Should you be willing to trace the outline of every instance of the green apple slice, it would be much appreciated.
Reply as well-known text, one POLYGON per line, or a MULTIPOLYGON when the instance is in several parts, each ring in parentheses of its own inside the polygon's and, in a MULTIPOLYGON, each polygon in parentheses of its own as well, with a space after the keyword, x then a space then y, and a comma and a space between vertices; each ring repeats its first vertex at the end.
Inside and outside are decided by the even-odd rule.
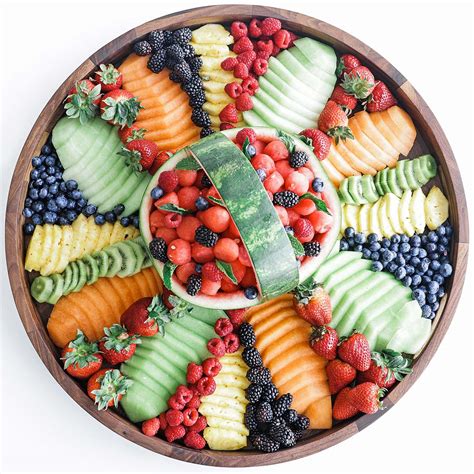
POLYGON ((426 222, 430 230, 435 230, 447 220, 449 216, 449 203, 447 199, 440 189, 436 186, 433 186, 429 192, 424 203, 426 222))
POLYGON ((383 234, 382 235, 382 230, 380 227, 379 218, 378 214, 381 203, 381 199, 379 199, 379 200, 372 204, 371 208, 369 212, 369 225, 370 233, 374 233, 378 235, 380 239, 381 238, 383 234))
POLYGON ((392 193, 385 194, 385 205, 388 216, 392 227, 396 234, 403 234, 403 229, 400 221, 399 214, 400 199, 396 195, 392 193))
POLYGON ((368 203, 361 206, 359 211, 358 222, 359 228, 359 232, 366 234, 366 235, 370 233, 369 216, 371 208, 371 204, 368 203))
POLYGON ((426 225, 425 212, 425 202, 426 198, 421 188, 418 188, 413 192, 410 204, 409 212, 412 223, 417 233, 422 233, 424 230, 426 225))
POLYGON ((354 205, 346 205, 344 209, 346 223, 347 227, 353 227, 357 233, 358 231, 359 233, 358 218, 359 210, 360 206, 354 205))
POLYGON ((378 213, 379 217, 379 221, 383 236, 388 238, 392 236, 395 232, 391 224, 388 216, 387 209, 385 202, 385 195, 381 200, 378 213))
POLYGON ((411 189, 407 189, 403 194, 401 200, 400 199, 399 214, 400 222, 405 234, 411 236, 415 234, 415 229, 412 223, 410 216, 410 206, 412 195, 411 189))

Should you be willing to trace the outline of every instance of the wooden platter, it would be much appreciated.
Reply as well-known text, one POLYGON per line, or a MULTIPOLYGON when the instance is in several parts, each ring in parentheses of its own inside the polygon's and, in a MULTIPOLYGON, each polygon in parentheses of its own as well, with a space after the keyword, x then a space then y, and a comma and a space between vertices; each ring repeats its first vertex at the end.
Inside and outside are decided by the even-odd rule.
POLYGON ((415 361, 412 374, 396 385, 385 398, 385 406, 389 409, 396 403, 417 379, 434 355, 452 320, 462 290, 467 262, 468 246, 468 222, 467 207, 460 173, 448 141, 432 112, 418 93, 402 74, 371 48, 345 32, 314 18, 286 10, 252 5, 218 5, 187 10, 147 22, 118 37, 94 53, 65 80, 48 102, 35 123, 22 149, 12 179, 9 193, 6 218, 6 250, 9 278, 17 308, 28 336, 45 365, 58 382, 75 401, 99 421, 117 433, 133 442, 158 453, 184 461, 215 466, 252 466, 272 464, 295 459, 321 451, 359 432, 388 410, 379 412, 375 415, 365 415, 351 421, 338 424, 331 430, 313 431, 293 448, 280 451, 275 455, 253 451, 223 452, 207 450, 197 451, 143 435, 137 427, 116 411, 98 411, 80 385, 66 374, 58 360, 58 352, 48 336, 45 326, 51 306, 36 304, 30 296, 28 275, 24 270, 24 257, 26 245, 22 230, 22 209, 27 190, 32 157, 39 151, 56 122, 63 113, 62 102, 67 92, 77 80, 87 77, 102 63, 118 62, 130 52, 133 43, 154 29, 174 29, 186 26, 191 27, 211 22, 228 23, 236 19, 247 21, 254 17, 275 17, 280 19, 286 28, 330 44, 339 53, 353 53, 382 80, 386 83, 412 118, 418 130, 418 136, 410 156, 418 156, 421 152, 433 154, 439 162, 440 184, 449 200, 451 221, 454 228, 454 239, 451 258, 454 274, 435 321, 432 337, 415 361))

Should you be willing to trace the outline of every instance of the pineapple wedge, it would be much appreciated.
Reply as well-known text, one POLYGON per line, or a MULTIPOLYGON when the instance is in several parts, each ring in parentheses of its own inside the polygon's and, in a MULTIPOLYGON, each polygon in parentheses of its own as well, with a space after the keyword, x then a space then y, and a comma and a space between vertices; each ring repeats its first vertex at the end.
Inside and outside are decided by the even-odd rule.
POLYGON ((410 218, 415 229, 416 233, 422 233, 424 230, 426 225, 425 212, 425 200, 426 198, 421 188, 417 188, 413 193, 410 204, 410 218))
POLYGON ((424 203, 426 222, 430 230, 435 230, 447 220, 449 216, 449 203, 447 199, 440 189, 436 186, 433 186, 429 192, 424 203))
POLYGON ((73 243, 71 251, 71 260, 75 260, 79 259, 82 255, 83 249, 83 241, 87 236, 88 222, 86 217, 81 213, 77 218, 72 224, 73 236, 73 243))
POLYGON ((93 253, 93 251, 98 250, 97 245, 99 238, 101 229, 95 222, 93 218, 89 216, 88 221, 88 226, 87 240, 85 242, 84 251, 84 255, 87 255, 93 253))
POLYGON ((384 237, 390 238, 395 232, 392 226, 387 212, 387 208, 385 204, 385 198, 381 198, 378 212, 378 216, 381 230, 384 237))
POLYGON ((224 92, 217 93, 207 92, 205 93, 206 99, 209 103, 216 104, 222 107, 222 109, 226 105, 235 101, 234 100, 224 92))
POLYGON ((410 205, 412 197, 412 192, 408 188, 403 194, 400 201, 399 212, 399 216, 401 224, 405 234, 411 237, 411 236, 415 234, 415 229, 412 223, 410 216, 410 205))
POLYGON ((227 30, 222 25, 218 24, 207 24, 193 31, 192 36, 192 42, 200 44, 210 44, 229 45, 233 43, 233 38, 227 30))
MULTIPOLYGON (((234 77, 232 72, 220 69, 220 63, 218 70, 213 70, 205 72, 202 76, 204 83, 204 87, 206 87, 206 82, 216 82, 222 84, 222 88, 228 83, 232 82, 236 82, 240 83, 242 80, 234 77)), ((232 57, 233 54, 228 53, 227 57, 232 57)))
POLYGON ((57 265, 59 263, 61 251, 62 250, 60 245, 62 237, 62 232, 61 227, 57 225, 53 225, 52 228, 51 246, 46 256, 46 261, 42 266, 40 270, 41 275, 46 276, 51 274, 54 272, 57 265))
POLYGON ((36 270, 40 268, 42 264, 42 249, 45 230, 43 226, 37 225, 35 228, 33 235, 29 243, 26 255, 25 268, 27 271, 31 271, 36 270))
POLYGON ((42 250, 40 260, 40 267, 36 268, 36 270, 40 270, 42 268, 46 265, 52 250, 53 240, 53 225, 46 224, 43 227, 44 230, 42 244, 42 250))
POLYGON ((224 89, 225 85, 224 83, 218 82, 213 80, 209 80, 207 81, 203 81, 203 86, 207 96, 207 93, 225 93, 224 89))
POLYGON ((107 222, 101 226, 99 237, 97 242, 96 249, 102 249, 107 246, 110 245, 110 240, 113 229, 113 225, 111 223, 107 222))
POLYGON ((355 205, 346 205, 344 209, 345 214, 345 218, 347 227, 353 227, 357 233, 359 228, 358 222, 359 206, 355 205))
POLYGON ((72 248, 73 238, 73 232, 71 226, 67 225, 61 227, 62 231, 62 237, 60 245, 60 257, 58 262, 54 270, 54 273, 62 273, 67 266, 70 260, 70 256, 72 248))
POLYGON ((381 200, 379 198, 379 200, 372 204, 371 207, 369 214, 369 223, 370 233, 374 233, 376 234, 381 238, 383 233, 382 232, 379 221, 379 209, 381 204, 381 200))
POLYGON ((221 58, 221 61, 227 57, 229 50, 227 45, 217 44, 202 44, 190 42, 194 49, 196 54, 201 56, 214 57, 221 58))
MULTIPOLYGON (((207 73, 213 71, 221 71, 221 62, 226 58, 218 57, 203 56, 201 57, 203 64, 200 70, 200 74, 203 80, 207 80, 207 73)), ((232 57, 232 54, 228 53, 225 57, 232 57)))
POLYGON ((400 220, 399 215, 400 199, 396 195, 392 193, 387 193, 384 198, 386 210, 391 225, 395 233, 399 234, 403 234, 403 229, 400 220))
POLYGON ((359 232, 366 234, 366 235, 370 233, 369 227, 369 217, 371 206, 371 204, 365 204, 360 207, 358 218, 358 224, 359 232))

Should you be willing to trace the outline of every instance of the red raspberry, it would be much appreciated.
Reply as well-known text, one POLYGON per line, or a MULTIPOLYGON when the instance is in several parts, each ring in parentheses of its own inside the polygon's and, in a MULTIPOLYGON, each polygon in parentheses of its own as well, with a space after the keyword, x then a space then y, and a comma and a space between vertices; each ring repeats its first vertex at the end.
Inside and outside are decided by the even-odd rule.
POLYGON ((234 333, 233 333, 226 335, 223 339, 225 346, 225 352, 228 353, 233 353, 235 352, 239 349, 240 343, 239 337, 234 333))
POLYGON ((280 30, 274 34, 273 39, 276 46, 282 49, 284 49, 288 48, 290 43, 291 39, 290 33, 286 30, 282 29, 280 30))
POLYGON ((257 47, 259 51, 267 51, 270 55, 273 49, 274 43, 274 42, 270 39, 266 40, 259 40, 257 43, 257 47))
POLYGON ((188 402, 186 406, 187 408, 191 408, 198 409, 200 405, 201 401, 200 400, 199 395, 195 394, 192 399, 188 402))
POLYGON ((259 87, 258 81, 254 78, 254 77, 250 76, 249 77, 245 79, 242 83, 242 88, 243 92, 247 92, 249 95, 253 96, 258 89, 259 87))
POLYGON ((262 34, 261 25, 261 21, 255 18, 250 21, 249 28, 248 27, 249 36, 253 38, 259 38, 262 34))
POLYGON ((262 34, 267 36, 271 36, 281 29, 281 23, 279 19, 269 17, 264 19, 261 24, 261 30, 262 34))
POLYGON ((197 389, 198 387, 199 393, 203 396, 210 395, 215 392, 216 387, 216 383, 213 377, 202 377, 197 384, 197 389))
POLYGON ((159 418, 155 417, 155 418, 150 419, 143 422, 141 428, 143 433, 147 436, 151 436, 151 437, 155 436, 160 428, 160 422, 159 418))
POLYGON ((294 33, 290 31, 289 33, 290 35, 290 41, 288 45, 288 47, 290 47, 294 46, 294 41, 298 39, 298 36, 294 33))
POLYGON ((257 76, 261 76, 262 75, 267 71, 268 65, 268 61, 264 59, 258 58, 254 61, 252 68, 254 72, 257 76))
POLYGON ((168 400, 168 406, 172 409, 178 410, 182 410, 184 407, 184 403, 183 403, 177 398, 176 394, 173 394, 168 400))
MULTIPOLYGON (((228 334, 230 334, 233 330, 233 326, 231 322, 228 318, 219 318, 216 322, 214 328, 215 332, 221 337, 223 337, 228 334)), ((203 365, 203 369, 204 371, 204 367, 203 365)), ((206 375, 208 375, 207 372, 206 375)))
POLYGON ((218 359, 216 358, 207 358, 203 363, 203 369, 206 376, 214 377, 217 376, 220 371, 222 367, 222 366, 218 359))
POLYGON ((175 409, 171 409, 166 412, 166 419, 169 427, 170 426, 177 426, 182 424, 183 422, 183 413, 180 411, 175 409))
POLYGON ((226 71, 230 71, 234 69, 234 68, 238 62, 236 58, 232 57, 228 58, 227 58, 221 62, 221 68, 226 71))
POLYGON ((246 309, 244 307, 243 309, 227 310, 226 312, 229 317, 230 320, 234 326, 234 327, 238 327, 239 326, 244 322, 245 318, 246 309))
POLYGON ((237 54, 244 53, 242 52, 253 50, 253 45, 251 41, 248 37, 241 37, 233 46, 233 52, 237 54))
POLYGON ((235 126, 229 123, 221 123, 219 127, 221 131, 235 128, 235 126))
POLYGON ((239 63, 235 66, 234 71, 234 77, 238 78, 243 79, 247 78, 249 74, 249 68, 243 63, 239 63))
POLYGON ((251 96, 247 92, 243 92, 235 101, 235 105, 238 111, 244 111, 251 110, 253 107, 253 102, 251 96))
POLYGON ((236 136, 236 142, 242 146, 245 141, 245 139, 248 139, 250 144, 251 144, 255 143, 256 139, 256 134, 254 130, 250 128, 244 128, 238 132, 236 136))
POLYGON ((159 415, 160 427, 160 429, 163 431, 167 428, 168 424, 166 418, 166 413, 164 412, 159 415))
POLYGON ((184 385, 179 385, 176 391, 176 395, 178 402, 183 404, 184 405, 190 401, 193 396, 193 391, 184 385))
POLYGON ((168 426, 165 430, 165 436, 168 442, 172 443, 173 442, 178 439, 180 439, 184 437, 186 433, 186 429, 181 425, 177 426, 168 426))
POLYGON ((185 435, 184 440, 183 439, 185 445, 190 448, 195 449, 201 450, 205 447, 206 443, 205 439, 198 433, 194 431, 190 431, 185 435))
POLYGON ((242 22, 238 21, 234 21, 231 25, 231 33, 235 41, 245 36, 247 36, 248 32, 248 30, 246 24, 242 22))
POLYGON ((219 115, 221 122, 233 123, 237 123, 238 121, 238 115, 237 110, 234 104, 230 103, 232 104, 227 104, 221 111, 219 115))
POLYGON ((243 90, 241 85, 236 82, 232 82, 225 85, 224 89, 228 96, 234 99, 235 99, 241 94, 243 90))
POLYGON ((205 417, 203 416, 199 416, 199 417, 195 424, 192 426, 188 428, 188 431, 200 432, 204 430, 207 426, 207 421, 205 417))
POLYGON ((197 382, 202 376, 203 372, 203 369, 201 365, 195 364, 194 362, 190 362, 187 367, 187 371, 186 380, 188 384, 193 384, 197 382))
POLYGON ((248 69, 250 69, 254 60, 256 59, 257 55, 255 51, 251 50, 252 51, 247 51, 240 54, 237 57, 238 62, 246 65, 248 69))
POLYGON ((293 227, 294 227, 294 232, 295 236, 299 239, 305 239, 309 237, 314 235, 314 229, 311 223, 308 219, 303 218, 299 218, 295 223, 293 227))
POLYGON ((223 277, 223 274, 218 268, 214 262, 206 262, 202 267, 202 276, 207 279, 211 281, 216 282, 221 281, 223 277))
POLYGON ((269 51, 258 51, 257 56, 257 58, 262 59, 268 60, 270 58, 272 51, 268 52, 269 51))
POLYGON ((271 55, 273 56, 277 56, 280 52, 280 48, 275 45, 274 46, 274 47, 271 55))
POLYGON ((158 184, 163 190, 165 193, 169 193, 175 190, 178 184, 178 174, 173 170, 165 171, 161 173, 159 177, 158 184))
POLYGON ((207 349, 208 349, 210 353, 217 357, 221 357, 225 354, 226 350, 226 345, 225 347, 224 341, 219 338, 213 338, 208 341, 207 345, 207 349))
POLYGON ((186 408, 183 412, 183 424, 188 427, 194 425, 196 422, 199 416, 197 409, 193 408, 186 408))

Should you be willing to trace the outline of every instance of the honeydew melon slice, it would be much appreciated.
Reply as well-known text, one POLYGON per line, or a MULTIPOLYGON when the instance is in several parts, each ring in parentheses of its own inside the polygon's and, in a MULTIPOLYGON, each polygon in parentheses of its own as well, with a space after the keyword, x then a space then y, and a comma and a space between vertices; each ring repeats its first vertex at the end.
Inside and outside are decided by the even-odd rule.
POLYGON ((416 354, 421 350, 428 340, 431 334, 431 330, 432 328, 430 320, 421 317, 414 326, 404 326, 397 331, 387 345, 387 348, 400 352, 404 352, 410 354, 416 354))
POLYGON ((263 103, 258 97, 254 96, 253 99, 253 110, 258 114, 263 117, 266 122, 275 127, 282 130, 293 133, 299 133, 302 129, 302 127, 288 120, 276 113, 263 103))
POLYGON ((425 200, 426 198, 421 188, 417 188, 413 193, 411 198, 409 211, 410 215, 410 219, 417 233, 423 233, 426 225, 425 210, 425 200))
POLYGON ((328 45, 307 37, 303 37, 294 42, 295 47, 313 64, 330 74, 334 74, 337 66, 337 58, 334 49, 328 45))
POLYGON ((248 125, 252 127, 268 127, 269 125, 264 119, 253 110, 251 110, 243 112, 243 116, 246 123, 248 125))
POLYGON ((326 291, 330 292, 338 283, 355 274, 362 270, 366 270, 370 269, 371 262, 365 259, 358 258, 350 262, 342 268, 339 269, 327 277, 324 282, 324 287, 326 291))
POLYGON ((315 281, 323 283, 330 275, 351 262, 355 260, 361 259, 362 254, 360 252, 344 251, 336 254, 332 257, 327 259, 318 269, 314 274, 312 278, 315 281))

